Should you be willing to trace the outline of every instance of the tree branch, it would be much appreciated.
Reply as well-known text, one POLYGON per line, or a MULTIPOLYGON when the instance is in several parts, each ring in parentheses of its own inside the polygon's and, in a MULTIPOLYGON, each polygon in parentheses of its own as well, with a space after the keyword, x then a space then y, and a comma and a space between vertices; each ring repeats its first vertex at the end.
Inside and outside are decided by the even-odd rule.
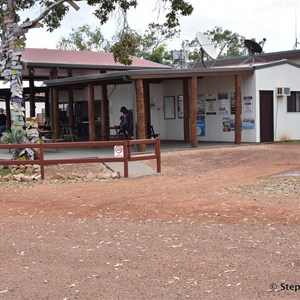
POLYGON ((30 26, 27 25, 25 24, 29 22, 24 22, 21 26, 21 28, 26 27, 31 27, 35 25, 40 21, 44 19, 47 14, 55 7, 65 2, 68 2, 68 0, 58 0, 58 1, 52 4, 46 9, 35 19, 31 21, 28 21, 30 22, 30 26))

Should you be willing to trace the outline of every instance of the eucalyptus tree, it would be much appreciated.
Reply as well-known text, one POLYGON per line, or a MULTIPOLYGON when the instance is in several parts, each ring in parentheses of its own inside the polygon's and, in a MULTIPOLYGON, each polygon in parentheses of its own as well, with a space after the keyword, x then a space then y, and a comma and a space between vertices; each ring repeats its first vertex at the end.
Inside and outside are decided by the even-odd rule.
MULTIPOLYGON (((24 101, 23 97, 22 68, 21 60, 22 50, 25 50, 26 33, 33 28, 46 27, 49 32, 59 28, 64 17, 73 8, 79 11, 79 7, 76 2, 85 2, 89 5, 95 8, 94 14, 99 20, 101 25, 105 24, 112 16, 115 11, 120 11, 123 19, 123 27, 126 28, 127 24, 127 13, 136 8, 138 4, 138 0, 88 0, 84 1, 80 0, 40 0, 36 1, 32 0, 0 0, 0 15, 1 33, 0 62, 1 76, 5 81, 10 83, 11 96, 10 101, 16 110, 21 110, 24 101), (36 12, 38 12, 36 17, 32 19, 28 18, 24 20, 20 20, 20 13, 34 7, 36 12)), ((187 16, 191 14, 193 10, 193 6, 184 0, 153 0, 154 4, 159 2, 162 9, 165 13, 165 21, 164 25, 168 28, 174 28, 179 25, 179 16, 187 16)), ((115 59, 127 64, 131 64, 130 54, 125 51, 115 53, 115 59)), ((22 128, 24 124, 15 121, 14 125, 22 128)), ((127 46, 125 42, 124 46, 127 46)))

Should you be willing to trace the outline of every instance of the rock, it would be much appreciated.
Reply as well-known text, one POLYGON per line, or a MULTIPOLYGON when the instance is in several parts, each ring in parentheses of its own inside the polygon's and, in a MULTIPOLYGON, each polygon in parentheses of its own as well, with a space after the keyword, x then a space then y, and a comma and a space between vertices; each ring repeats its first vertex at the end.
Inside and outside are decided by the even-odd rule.
POLYGON ((2 180, 5 181, 10 181, 14 179, 12 174, 8 174, 8 175, 2 177, 2 180))
POLYGON ((111 174, 111 178, 114 179, 119 179, 120 177, 120 173, 118 172, 114 172, 111 174))
POLYGON ((50 179, 66 180, 65 179, 67 178, 60 173, 57 173, 53 175, 50 179))
POLYGON ((96 178, 99 179, 109 180, 113 178, 112 177, 110 173, 102 173, 104 174, 100 174, 96 175, 96 178))

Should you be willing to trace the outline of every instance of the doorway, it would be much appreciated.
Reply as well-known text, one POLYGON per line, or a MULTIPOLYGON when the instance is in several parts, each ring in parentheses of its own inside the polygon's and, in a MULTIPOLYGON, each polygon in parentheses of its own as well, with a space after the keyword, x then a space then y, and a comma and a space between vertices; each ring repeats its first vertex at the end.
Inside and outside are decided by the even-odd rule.
POLYGON ((273 95, 273 91, 260 91, 260 142, 273 142, 274 140, 274 114, 273 95))

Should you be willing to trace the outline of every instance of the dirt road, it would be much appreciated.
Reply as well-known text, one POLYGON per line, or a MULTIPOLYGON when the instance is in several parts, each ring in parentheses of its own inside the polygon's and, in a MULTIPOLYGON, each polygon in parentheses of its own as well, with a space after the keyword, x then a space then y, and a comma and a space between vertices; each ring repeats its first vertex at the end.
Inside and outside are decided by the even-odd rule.
MULTIPOLYGON (((0 249, 1 253, 0 274, 0 299, 222 299, 299 299, 300 295, 300 143, 290 144, 275 144, 209 149, 201 149, 162 153, 162 174, 146 177, 75 183, 69 182, 18 183, 1 183, 0 218, 0 249)), ((71 166, 63 172, 69 172, 75 166, 71 166)))

